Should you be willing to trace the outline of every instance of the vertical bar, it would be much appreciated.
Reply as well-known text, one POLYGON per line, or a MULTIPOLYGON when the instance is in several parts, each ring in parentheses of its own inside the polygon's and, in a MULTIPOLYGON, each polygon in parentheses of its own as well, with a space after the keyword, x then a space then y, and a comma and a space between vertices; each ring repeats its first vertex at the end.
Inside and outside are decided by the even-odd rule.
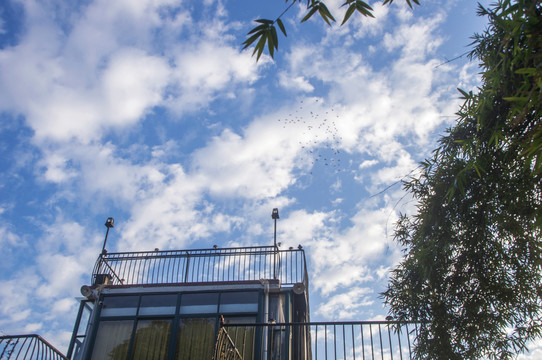
POLYGON ((343 360, 346 360, 346 343, 345 330, 345 326, 347 326, 343 324, 342 326, 343 334, 343 360))
POLYGON ((379 334, 380 346, 381 360, 384 360, 383 353, 383 345, 382 340, 381 327, 380 323, 378 324, 379 334))
POLYGON ((211 258, 215 255, 211 253, 208 258, 206 269, 207 269, 206 274, 206 280, 209 282, 213 280, 210 280, 209 273, 211 266, 211 258))
POLYGON ((353 356, 353 360, 355 360, 355 337, 354 330, 354 326, 352 323, 351 327, 352 333, 352 348, 353 356))
POLYGON ((365 356, 364 339, 363 328, 363 324, 360 324, 361 339, 362 345, 362 360, 365 360, 365 356))
POLYGON ((323 358, 327 360, 327 325, 324 325, 324 355, 326 356, 323 358))
POLYGON ((369 324, 370 335, 371 345, 371 352, 372 356, 371 359, 374 360, 374 352, 373 339, 372 328, 372 324, 369 324))
POLYGON ((190 261, 190 255, 187 250, 186 255, 187 255, 186 259, 185 272, 184 282, 187 283, 188 281, 188 277, 190 261))
POLYGON ((316 354, 315 360, 319 359, 318 358, 318 325, 316 325, 315 328, 315 356, 316 354))
MULTIPOLYGON (((202 256, 201 255, 202 254, 198 254, 194 260, 195 261, 198 263, 197 269, 197 271, 195 266, 194 265, 194 269, 196 273, 196 281, 194 282, 199 282, 200 280, 199 275, 200 277, 200 271, 199 271, 201 263, 202 256)), ((194 280, 194 276, 192 276, 192 280, 194 280)), ((204 257, 205 257, 205 253, 203 256, 204 257)))
POLYGON ((388 332, 388 337, 389 341, 390 351, 391 360, 393 360, 393 350, 391 338, 390 326, 389 324, 385 325, 387 326, 388 332))
POLYGON ((400 360, 403 360, 402 353, 401 335, 402 329, 400 324, 397 324, 397 332, 398 338, 399 350, 400 360))
POLYGON ((213 272, 212 270, 213 275, 210 277, 212 278, 211 281, 215 281, 215 273, 216 259, 218 256, 218 255, 215 250, 215 253, 213 255, 213 272))
POLYGON ((333 328, 333 332, 334 350, 334 360, 337 360, 337 341, 336 337, 337 335, 336 326, 334 323, 333 328))

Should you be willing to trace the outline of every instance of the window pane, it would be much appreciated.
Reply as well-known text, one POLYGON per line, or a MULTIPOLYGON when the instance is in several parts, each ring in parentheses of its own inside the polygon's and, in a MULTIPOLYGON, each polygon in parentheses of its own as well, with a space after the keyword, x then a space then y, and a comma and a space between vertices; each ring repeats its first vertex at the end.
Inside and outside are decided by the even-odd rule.
POLYGON ((216 318, 201 318, 181 319, 179 325, 179 329, 177 345, 175 359, 179 360, 202 359, 212 359, 215 340, 215 326, 216 318))
POLYGON ((234 313, 248 313, 246 312, 254 313, 258 313, 258 302, 259 292, 228 292, 222 293, 220 303, 219 314, 234 313))
POLYGON ((139 296, 105 296, 103 302, 103 307, 101 311, 101 316, 132 316, 136 314, 137 307, 139 299, 139 296))
POLYGON ((142 296, 141 301, 139 312, 140 315, 162 315, 175 314, 175 312, 177 301, 177 294, 167 294, 165 295, 146 295, 142 296))
POLYGON ((180 314, 198 314, 215 313, 215 315, 217 311, 218 299, 218 293, 200 293, 196 294, 183 294, 181 297, 181 301, 180 314))
POLYGON ((127 355, 131 335, 133 327, 134 321, 130 320, 126 320, 122 321, 101 321, 99 325, 98 331, 92 354, 92 360, 125 360, 127 355))
POLYGON ((171 320, 138 320, 134 343, 132 360, 143 360, 147 359, 158 360, 167 358, 171 329, 171 320))
POLYGON ((258 298, 259 292, 251 291, 253 292, 226 292, 222 293, 221 298, 221 304, 241 304, 258 303, 258 298))
POLYGON ((235 348, 239 353, 243 359, 254 359, 255 339, 255 335, 256 331, 254 326, 249 324, 256 323, 256 317, 224 317, 224 324, 246 324, 248 325, 232 326, 223 327, 231 340, 235 348))

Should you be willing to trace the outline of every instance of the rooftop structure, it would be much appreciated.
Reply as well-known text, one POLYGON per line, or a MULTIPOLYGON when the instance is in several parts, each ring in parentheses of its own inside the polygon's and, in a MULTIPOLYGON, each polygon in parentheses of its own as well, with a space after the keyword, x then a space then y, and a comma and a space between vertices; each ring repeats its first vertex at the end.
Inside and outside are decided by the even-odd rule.
MULTIPOLYGON (((37 339, 54 350, 38 356, 22 350, 24 338, 0 339, 0 359, 83 360, 132 359, 166 359, 170 360, 195 359, 260 359, 264 360, 355 359, 409 359, 418 329, 416 325, 386 321, 344 322, 311 322, 309 307, 309 279, 304 250, 301 246, 284 250, 277 245, 269 246, 206 249, 108 253, 105 249, 106 237, 103 249, 97 260, 89 284, 81 287, 82 297, 72 337, 65 357, 40 338, 37 339)), ((109 230, 114 221, 108 219, 109 230)))

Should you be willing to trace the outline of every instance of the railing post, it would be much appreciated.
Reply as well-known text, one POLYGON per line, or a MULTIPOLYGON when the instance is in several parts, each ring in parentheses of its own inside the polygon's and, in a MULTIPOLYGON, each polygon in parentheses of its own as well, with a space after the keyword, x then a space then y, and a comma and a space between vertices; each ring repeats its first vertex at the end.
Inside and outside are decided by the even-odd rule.
POLYGON ((185 272, 185 277, 184 282, 187 283, 188 281, 189 268, 190 260, 190 255, 188 251, 186 251, 187 257, 185 272))

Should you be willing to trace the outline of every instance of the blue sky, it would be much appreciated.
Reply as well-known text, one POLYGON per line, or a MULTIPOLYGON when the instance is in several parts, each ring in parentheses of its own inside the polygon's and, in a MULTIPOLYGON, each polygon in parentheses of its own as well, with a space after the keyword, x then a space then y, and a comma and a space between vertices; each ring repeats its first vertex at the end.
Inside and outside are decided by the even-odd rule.
MULTIPOLYGON (((467 51, 472 33, 483 30, 486 21, 475 16, 475 1, 424 1, 412 10, 399 0, 387 7, 373 1, 376 19, 356 19, 341 27, 312 21, 299 25, 304 9, 295 6, 283 17, 289 36, 280 38, 275 60, 265 56, 257 63, 241 45, 255 18, 272 18, 281 13, 285 2, 230 0, 119 0, 115 1, 7 0, 0 4, 0 227, 0 334, 37 332, 64 350, 71 334, 80 286, 89 283, 93 264, 101 249, 107 216, 115 217, 115 227, 108 240, 108 251, 116 251, 272 244, 271 208, 279 207, 278 238, 286 247, 302 244, 307 252, 311 282, 311 307, 313 320, 382 319, 386 313, 377 294, 385 289, 388 270, 399 261, 402 252, 393 242, 393 229, 399 213, 412 213, 416 207, 397 182, 416 171, 417 163, 428 156, 446 127, 452 125, 459 102, 456 88, 473 89, 479 82, 477 65, 465 57, 446 63, 467 51)), ((326 2, 338 18, 342 18, 341 1, 326 2)))

